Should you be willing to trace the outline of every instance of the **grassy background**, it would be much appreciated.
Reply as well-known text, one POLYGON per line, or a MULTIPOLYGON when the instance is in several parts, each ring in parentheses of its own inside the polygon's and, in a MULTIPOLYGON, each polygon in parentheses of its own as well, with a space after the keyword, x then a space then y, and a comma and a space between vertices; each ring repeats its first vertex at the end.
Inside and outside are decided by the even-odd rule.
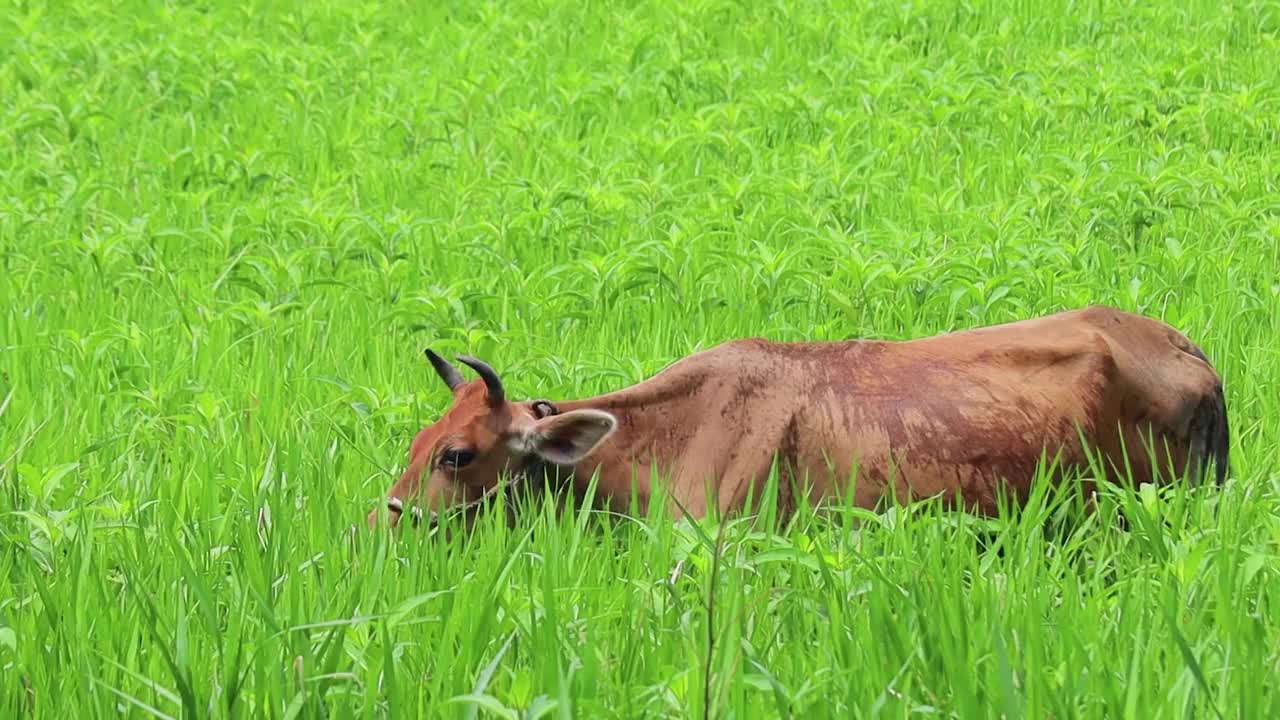
POLYGON ((655 3, 48 3, 15 1, 0 16, 0 665, 0 716, 468 717, 790 717, 1274 717, 1280 714, 1280 450, 1280 241, 1280 4, 1047 2, 655 3), (513 530, 489 521, 465 539, 350 533, 392 482, 414 432, 448 401, 420 351, 472 352, 494 363, 514 396, 580 397, 637 381, 679 357, 729 338, 907 338, 1100 302, 1152 314, 1189 332, 1226 376, 1236 477, 1222 492, 1111 493, 1099 518, 1082 521, 1050 497, 1023 516, 982 522, 922 508, 846 523, 807 519, 773 533, 739 523, 700 530, 671 523, 529 513, 513 530), (1048 516, 1075 518, 1058 537, 1039 531, 1048 516), (1106 523, 1120 506, 1138 520, 1127 533, 1106 523))

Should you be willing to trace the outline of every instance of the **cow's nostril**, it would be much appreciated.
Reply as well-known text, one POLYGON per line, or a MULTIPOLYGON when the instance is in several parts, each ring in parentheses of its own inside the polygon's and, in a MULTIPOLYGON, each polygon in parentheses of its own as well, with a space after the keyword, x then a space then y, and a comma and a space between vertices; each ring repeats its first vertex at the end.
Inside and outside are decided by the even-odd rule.
POLYGON ((393 497, 387 501, 387 508, 398 515, 403 515, 403 503, 399 498, 393 497))

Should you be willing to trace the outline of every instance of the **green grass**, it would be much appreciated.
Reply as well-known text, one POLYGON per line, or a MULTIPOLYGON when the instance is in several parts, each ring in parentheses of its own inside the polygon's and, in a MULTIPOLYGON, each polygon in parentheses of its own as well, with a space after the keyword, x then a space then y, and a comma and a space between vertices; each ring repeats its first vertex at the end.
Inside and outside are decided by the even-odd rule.
POLYGON ((1280 3, 1011 3, 531 3, 44 3, 15 0, 0 15, 0 713, 4 717, 739 717, 1266 718, 1280 713, 1280 86, 1280 3), (449 400, 420 352, 473 353, 496 365, 515 396, 582 397, 640 380, 677 358, 727 339, 905 338, 1015 319, 1100 302, 1161 317, 1199 341, 1226 378, 1235 475, 1223 490, 1108 493, 1091 519, 1049 494, 1025 513, 984 521, 923 506, 845 522, 803 515, 794 526, 687 524, 529 509, 512 529, 488 517, 468 536, 354 532, 400 471, 411 436, 449 400), (1131 529, 1109 522, 1124 508, 1131 529))

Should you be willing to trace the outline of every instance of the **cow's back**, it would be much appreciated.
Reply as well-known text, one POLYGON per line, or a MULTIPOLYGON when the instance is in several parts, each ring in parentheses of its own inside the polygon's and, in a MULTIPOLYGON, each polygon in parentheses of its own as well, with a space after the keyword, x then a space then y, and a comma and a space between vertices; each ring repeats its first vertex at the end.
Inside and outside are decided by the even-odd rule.
POLYGON ((996 509, 997 488, 1002 485, 1019 498, 1028 492, 1042 454, 1058 462, 1059 474, 1088 466, 1085 448, 1139 482, 1151 480, 1154 472, 1142 449, 1151 437, 1172 448, 1164 471, 1180 473, 1189 459, 1206 455, 1217 431, 1223 445, 1226 427, 1219 378, 1188 338, 1162 322, 1105 307, 1093 307, 1023 321, 907 341, 858 341, 842 343, 775 344, 759 348, 792 367, 785 396, 793 398, 790 426, 795 431, 779 445, 779 452, 798 474, 806 474, 817 497, 843 488, 845 479, 857 474, 856 503, 870 507, 891 490, 902 500, 941 494, 990 513, 996 509))

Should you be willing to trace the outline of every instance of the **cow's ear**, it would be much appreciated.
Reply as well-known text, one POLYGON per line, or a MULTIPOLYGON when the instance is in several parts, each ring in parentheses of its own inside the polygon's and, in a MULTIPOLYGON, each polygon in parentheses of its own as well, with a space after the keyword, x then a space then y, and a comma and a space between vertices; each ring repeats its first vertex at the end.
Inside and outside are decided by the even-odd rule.
POLYGON ((599 410, 582 409, 546 417, 534 423, 527 436, 526 445, 533 453, 554 464, 567 465, 577 463, 587 456, 616 428, 617 422, 613 415, 599 410))

